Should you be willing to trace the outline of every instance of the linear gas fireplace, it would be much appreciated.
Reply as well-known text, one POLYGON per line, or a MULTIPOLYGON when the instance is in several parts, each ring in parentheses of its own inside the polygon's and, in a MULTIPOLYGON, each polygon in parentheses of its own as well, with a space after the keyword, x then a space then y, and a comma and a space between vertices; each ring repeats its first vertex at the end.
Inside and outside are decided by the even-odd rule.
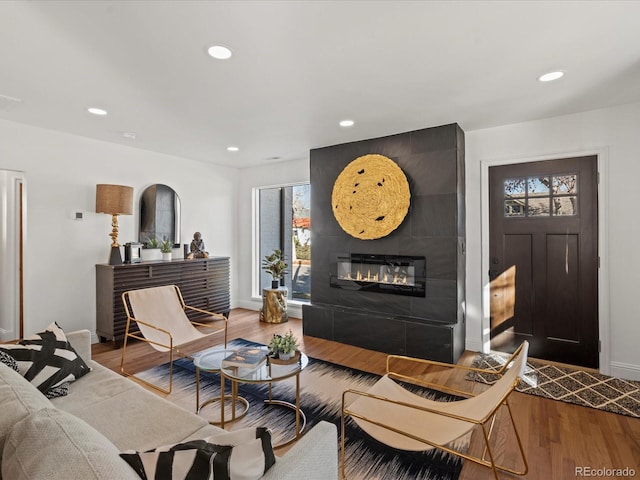
POLYGON ((368 254, 333 254, 330 279, 330 287, 348 290, 360 290, 374 292, 421 297, 425 297, 426 263, 424 256, 378 255, 368 254))

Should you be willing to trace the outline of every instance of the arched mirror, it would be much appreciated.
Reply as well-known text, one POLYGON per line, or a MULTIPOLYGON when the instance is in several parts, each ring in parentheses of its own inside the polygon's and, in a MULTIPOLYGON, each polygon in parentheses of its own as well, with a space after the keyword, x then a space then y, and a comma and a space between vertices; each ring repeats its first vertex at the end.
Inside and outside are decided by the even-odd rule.
POLYGON ((155 184, 146 188, 143 192, 140 198, 140 218, 139 241, 142 243, 148 243, 150 239, 156 238, 159 242, 165 239, 171 240, 175 244, 180 244, 180 233, 181 229, 180 224, 181 215, 180 200, 176 192, 170 187, 160 184, 155 184))

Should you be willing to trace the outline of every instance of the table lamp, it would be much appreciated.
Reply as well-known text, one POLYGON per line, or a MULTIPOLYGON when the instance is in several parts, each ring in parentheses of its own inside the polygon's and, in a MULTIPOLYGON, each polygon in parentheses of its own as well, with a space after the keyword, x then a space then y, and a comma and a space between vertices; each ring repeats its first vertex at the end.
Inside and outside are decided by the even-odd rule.
POLYGON ((112 231, 110 235, 112 239, 110 258, 109 265, 117 265, 122 264, 122 258, 120 252, 119 244, 117 240, 118 234, 118 215, 131 215, 133 203, 133 187, 107 184, 98 184, 96 187, 96 213, 103 213, 112 215, 112 231))

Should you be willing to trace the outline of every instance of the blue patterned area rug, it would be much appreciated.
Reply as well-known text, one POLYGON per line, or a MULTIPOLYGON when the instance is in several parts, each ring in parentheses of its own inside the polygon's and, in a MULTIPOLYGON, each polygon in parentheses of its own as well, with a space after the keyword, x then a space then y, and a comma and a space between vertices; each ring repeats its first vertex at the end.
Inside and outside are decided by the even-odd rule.
MULTIPOLYGON (((462 458, 435 450, 427 452, 407 452, 392 449, 378 442, 359 429, 353 422, 349 421, 346 429, 347 461, 346 468, 348 480, 457 480, 462 467, 462 458)), ((377 375, 310 358, 309 364, 301 374, 301 408, 307 416, 306 431, 320 420, 332 422, 340 429, 341 396, 343 391, 352 388, 366 391, 379 379, 377 375)), ((247 400, 250 406, 247 415, 224 427, 237 428, 256 426, 269 426, 273 431, 274 444, 280 443, 283 438, 281 432, 288 436, 295 428, 295 416, 290 409, 264 405, 263 401, 268 395, 268 385, 252 384, 240 384, 239 394, 247 400)), ((195 368, 192 362, 186 359, 174 361, 173 391, 168 400, 190 411, 196 411, 196 393, 195 368)), ((213 373, 201 372, 200 402, 220 396, 220 376, 213 373)), ((273 398, 295 403, 295 378, 273 383, 273 398)), ((141 378, 168 387, 168 363, 140 373, 141 378)), ((219 401, 203 408, 200 414, 209 421, 220 421, 219 401)), ((445 401, 456 398, 439 392, 423 389, 428 398, 445 401)), ((463 452, 468 448, 469 436, 461 438, 452 447, 463 452)), ((228 348, 257 344, 240 339, 229 342, 228 348)), ((228 406, 224 417, 229 419, 230 411, 228 406)))

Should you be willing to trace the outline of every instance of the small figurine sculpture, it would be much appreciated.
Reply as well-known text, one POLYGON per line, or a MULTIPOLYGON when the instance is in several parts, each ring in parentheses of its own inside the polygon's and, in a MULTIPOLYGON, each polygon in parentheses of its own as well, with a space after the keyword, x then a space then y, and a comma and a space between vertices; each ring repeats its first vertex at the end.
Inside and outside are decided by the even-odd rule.
POLYGON ((200 232, 195 232, 192 240, 190 246, 190 252, 187 258, 191 259, 192 258, 209 258, 209 253, 205 249, 205 245, 200 232))

